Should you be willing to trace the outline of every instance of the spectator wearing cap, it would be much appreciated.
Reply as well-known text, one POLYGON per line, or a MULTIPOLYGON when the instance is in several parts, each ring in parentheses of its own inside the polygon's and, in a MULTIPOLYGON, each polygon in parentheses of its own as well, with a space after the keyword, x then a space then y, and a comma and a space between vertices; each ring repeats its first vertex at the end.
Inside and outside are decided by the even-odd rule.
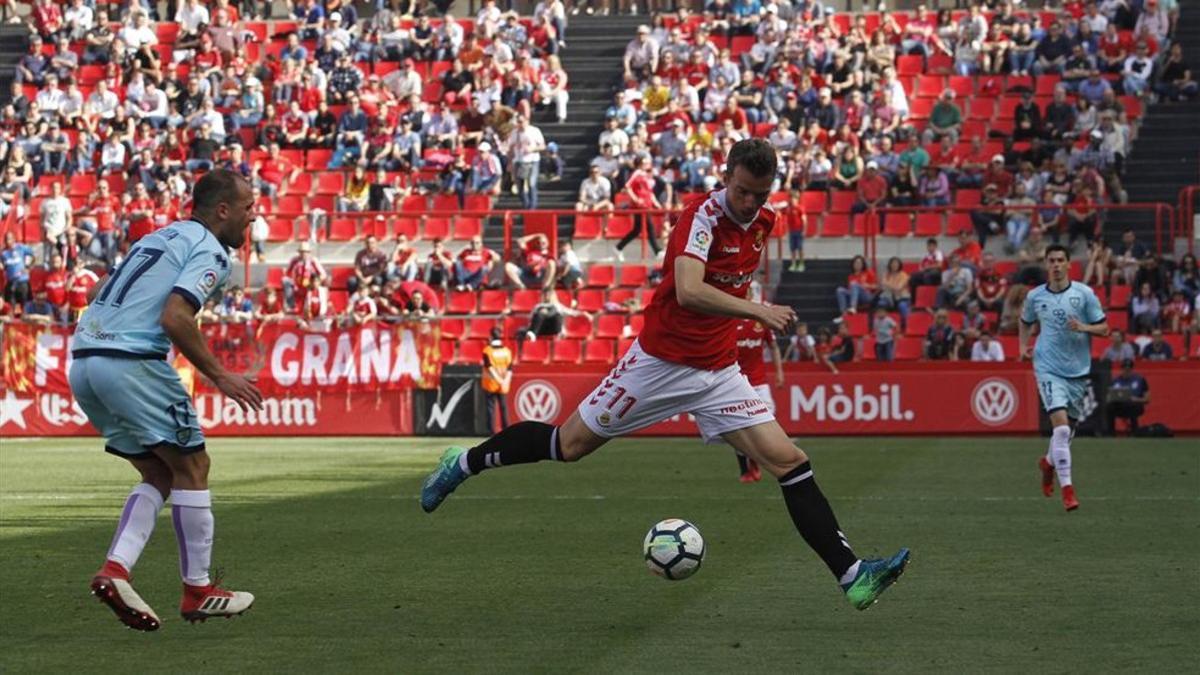
POLYGON ((489 194, 493 196, 499 195, 503 170, 499 158, 493 153, 491 143, 483 142, 478 145, 476 156, 472 159, 470 183, 468 191, 473 194, 489 194))
POLYGON ((1134 26, 1135 35, 1145 31, 1152 35, 1160 45, 1166 46, 1171 29, 1171 20, 1168 11, 1159 0, 1146 0, 1134 26))
POLYGON ((294 311, 299 311, 307 306, 307 297, 309 293, 317 289, 328 280, 328 276, 323 266, 313 254, 311 242, 303 241, 299 243, 297 255, 292 258, 287 267, 282 282, 285 305, 294 311))
POLYGON ((638 27, 636 37, 629 42, 623 55, 624 77, 626 81, 634 80, 641 81, 657 70, 659 58, 659 47, 656 41, 650 35, 651 31, 648 25, 643 24, 638 27))
POLYGON ((953 89, 946 88, 942 93, 930 114, 928 126, 924 133, 924 144, 930 144, 944 137, 949 137, 952 143, 957 143, 962 124, 962 111, 955 102, 955 93, 953 89))

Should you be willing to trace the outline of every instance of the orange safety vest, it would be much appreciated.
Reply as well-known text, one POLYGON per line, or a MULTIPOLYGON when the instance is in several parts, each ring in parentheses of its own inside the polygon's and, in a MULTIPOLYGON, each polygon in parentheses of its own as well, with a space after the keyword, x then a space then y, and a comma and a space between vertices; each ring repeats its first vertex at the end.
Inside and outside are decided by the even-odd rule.
POLYGON ((501 374, 506 373, 512 364, 513 358, 511 350, 505 346, 495 347, 489 345, 483 348, 483 354, 485 358, 485 365, 482 375, 481 387, 488 393, 508 394, 509 385, 492 377, 487 366, 489 365, 501 374))

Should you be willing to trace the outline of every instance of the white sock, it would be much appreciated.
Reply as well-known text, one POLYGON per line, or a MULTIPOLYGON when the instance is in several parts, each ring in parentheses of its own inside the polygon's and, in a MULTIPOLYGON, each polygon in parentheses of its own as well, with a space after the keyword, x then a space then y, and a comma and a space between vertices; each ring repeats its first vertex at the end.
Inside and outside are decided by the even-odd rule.
POLYGON ((146 483, 140 483, 132 489, 125 503, 121 517, 107 554, 107 559, 120 563, 128 572, 132 570, 153 532, 156 522, 157 514, 165 502, 157 489, 146 483))
POLYGON ((211 495, 209 490, 189 490, 173 489, 170 496, 172 503, 172 516, 178 542, 180 561, 180 572, 184 582, 194 586, 206 586, 210 584, 209 572, 214 532, 214 520, 211 510, 211 495))
POLYGON ((472 475, 469 465, 468 458, 468 453, 464 451, 459 457, 458 462, 461 470, 467 475, 472 475))
POLYGON ((861 560, 857 560, 842 576, 839 580, 839 584, 843 586, 852 582, 853 582, 857 575, 861 564, 861 560))
POLYGON ((1072 485, 1070 444, 1071 432, 1070 427, 1065 425, 1053 428, 1050 449, 1050 460, 1057 473, 1061 487, 1067 487, 1072 485))

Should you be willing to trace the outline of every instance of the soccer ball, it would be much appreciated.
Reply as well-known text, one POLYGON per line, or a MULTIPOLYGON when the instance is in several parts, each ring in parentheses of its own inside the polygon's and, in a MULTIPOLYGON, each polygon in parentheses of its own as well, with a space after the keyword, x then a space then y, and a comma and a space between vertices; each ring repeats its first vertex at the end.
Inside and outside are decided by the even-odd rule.
POLYGON ((670 580, 681 580, 689 578, 701 567, 705 553, 705 543, 698 529, 691 523, 681 519, 666 519, 653 526, 646 535, 644 542, 644 558, 648 568, 655 574, 670 580))

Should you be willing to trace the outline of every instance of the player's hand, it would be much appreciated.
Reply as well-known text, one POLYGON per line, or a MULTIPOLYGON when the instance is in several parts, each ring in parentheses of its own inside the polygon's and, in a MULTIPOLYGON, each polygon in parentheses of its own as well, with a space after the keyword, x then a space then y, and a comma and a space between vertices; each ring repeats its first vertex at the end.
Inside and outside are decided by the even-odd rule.
POLYGON ((1067 326, 1070 330, 1078 332, 1087 332, 1087 327, 1076 318, 1072 318, 1068 320, 1067 326))
POLYGON ((236 401, 243 413, 250 409, 261 410, 263 397, 257 387, 246 378, 238 374, 228 373, 214 382, 215 386, 224 394, 236 401))
POLYGON ((785 377, 783 372, 776 372, 776 386, 783 387, 785 383, 785 377))
POLYGON ((789 306, 785 306, 766 304, 760 306, 758 319, 771 330, 779 332, 790 332, 789 328, 795 322, 797 317, 793 308, 789 306))
POLYGON ((1019 356, 1020 360, 1027 361, 1032 361, 1032 356, 1033 346, 1028 344, 1021 347, 1019 356))

